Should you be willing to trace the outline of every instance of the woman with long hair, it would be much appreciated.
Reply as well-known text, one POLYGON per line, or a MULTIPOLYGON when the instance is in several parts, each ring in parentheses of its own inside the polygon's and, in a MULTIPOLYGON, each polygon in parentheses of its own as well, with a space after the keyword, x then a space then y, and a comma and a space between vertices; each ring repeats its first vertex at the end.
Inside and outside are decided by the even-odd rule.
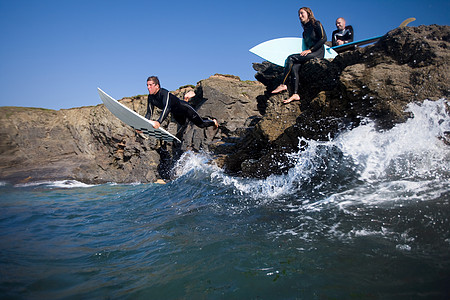
POLYGON ((316 57, 323 58, 325 53, 324 45, 327 39, 326 34, 320 21, 316 20, 311 9, 307 7, 303 7, 299 9, 298 13, 301 24, 303 28, 303 43, 307 49, 298 54, 293 54, 288 57, 285 62, 283 81, 272 93, 278 93, 287 90, 286 81, 292 71, 294 75, 294 91, 291 97, 283 101, 285 103, 289 103, 292 101, 297 101, 301 99, 298 93, 299 83, 299 71, 302 65, 307 61, 316 57))

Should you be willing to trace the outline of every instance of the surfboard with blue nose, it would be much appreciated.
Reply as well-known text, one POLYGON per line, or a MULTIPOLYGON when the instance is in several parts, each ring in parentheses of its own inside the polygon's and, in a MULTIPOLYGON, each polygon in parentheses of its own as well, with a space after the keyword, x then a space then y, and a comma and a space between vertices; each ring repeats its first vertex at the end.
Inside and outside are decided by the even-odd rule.
MULTIPOLYGON (((279 38, 270 40, 259 44, 249 50, 251 52, 265 60, 266 60, 280 66, 284 66, 285 61, 288 56, 292 54, 297 54, 301 52, 306 49, 303 42, 303 38, 289 37, 279 38)), ((329 47, 324 44, 325 50, 325 59, 332 59, 339 54, 329 47)))

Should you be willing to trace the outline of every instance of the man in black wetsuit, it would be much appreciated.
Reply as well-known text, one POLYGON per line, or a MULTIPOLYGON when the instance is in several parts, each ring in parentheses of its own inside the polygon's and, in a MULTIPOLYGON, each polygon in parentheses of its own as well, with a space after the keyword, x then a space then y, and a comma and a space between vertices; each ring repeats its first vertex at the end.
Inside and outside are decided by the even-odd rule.
POLYGON ((185 96, 185 101, 180 100, 166 89, 160 87, 160 83, 158 77, 152 76, 147 79, 147 87, 149 92, 147 110, 145 117, 150 120, 155 106, 163 110, 159 118, 155 121, 151 121, 154 128, 159 128, 161 124, 166 118, 170 111, 176 121, 182 126, 186 124, 187 119, 193 122, 197 127, 203 128, 213 126, 217 128, 219 124, 216 119, 210 120, 201 118, 195 110, 186 102, 196 94, 192 91, 188 92, 185 96))
POLYGON ((352 25, 346 26, 346 22, 344 18, 341 17, 336 20, 336 24, 337 30, 333 31, 332 36, 332 46, 339 46, 348 43, 353 42, 354 36, 352 25))

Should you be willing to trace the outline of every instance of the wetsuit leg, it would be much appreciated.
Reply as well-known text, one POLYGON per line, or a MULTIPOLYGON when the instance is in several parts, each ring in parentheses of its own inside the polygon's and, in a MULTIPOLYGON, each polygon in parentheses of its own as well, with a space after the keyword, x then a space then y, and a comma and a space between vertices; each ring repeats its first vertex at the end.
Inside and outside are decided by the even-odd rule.
POLYGON ((176 114, 173 112, 172 111, 172 115, 177 123, 181 126, 184 126, 186 123, 186 119, 187 121, 186 115, 182 114, 176 114))
POLYGON ((292 69, 294 76, 294 89, 293 94, 298 94, 299 82, 299 71, 302 65, 302 64, 298 63, 300 64, 294 64, 292 68, 292 69))
POLYGON ((294 94, 298 94, 299 78, 299 71, 302 65, 303 64, 307 61, 314 58, 318 57, 319 58, 323 58, 325 53, 324 48, 325 47, 321 47, 318 51, 314 52, 311 53, 305 56, 301 56, 300 54, 295 54, 291 55, 286 59, 284 72, 283 83, 281 84, 285 84, 286 81, 291 72, 291 70, 294 74, 294 83, 295 81, 294 90, 294 94))
POLYGON ((282 84, 284 85, 286 82, 286 81, 292 70, 293 65, 297 58, 297 56, 301 56, 298 54, 294 54, 289 56, 285 59, 284 72, 282 84))
POLYGON ((186 119, 188 119, 194 123, 197 127, 203 128, 213 126, 215 125, 214 121, 208 119, 204 119, 200 117, 196 111, 186 102, 184 101, 180 101, 176 108, 173 108, 172 112, 175 119, 180 125, 184 125, 186 123, 186 119))

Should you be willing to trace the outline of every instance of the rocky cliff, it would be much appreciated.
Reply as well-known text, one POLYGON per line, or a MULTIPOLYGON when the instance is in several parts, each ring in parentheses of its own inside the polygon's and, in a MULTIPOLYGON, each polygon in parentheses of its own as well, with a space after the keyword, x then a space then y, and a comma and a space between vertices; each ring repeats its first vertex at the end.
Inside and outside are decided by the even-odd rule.
MULTIPOLYGON (((396 29, 388 33, 376 44, 340 54, 332 61, 315 59, 305 64, 301 71, 300 92, 302 100, 285 105, 281 100, 288 97, 288 92, 274 96, 270 92, 278 83, 283 69, 268 62, 254 65, 257 81, 245 82, 234 76, 216 75, 201 81, 195 86, 187 86, 173 92, 181 98, 188 89, 195 89, 197 95, 191 102, 201 116, 211 116, 217 118, 221 124, 218 130, 198 128, 190 124, 185 128, 179 128, 170 119, 162 125, 173 134, 178 133, 182 138, 182 144, 165 143, 139 134, 116 118, 103 105, 56 111, 40 109, 9 107, 0 107, 0 181, 21 182, 43 180, 74 179, 89 183, 118 182, 153 182, 160 178, 171 179, 172 165, 185 150, 205 151, 211 154, 214 162, 231 174, 242 176, 263 177, 284 172, 291 166, 285 154, 299 150, 299 139, 327 140, 350 128, 357 126, 367 117, 375 120, 380 129, 386 129, 406 120, 410 116, 403 111, 409 102, 448 98, 450 91, 449 69, 450 55, 450 27, 433 25, 396 29)), ((145 114, 146 96, 138 96, 120 101, 141 114, 145 114)))
MULTIPOLYGON (((237 152, 227 157, 225 167, 244 176, 262 177, 283 172, 291 167, 285 153, 299 150, 299 139, 328 140, 343 131, 357 126, 366 118, 374 119, 380 129, 388 129, 400 122, 404 122, 410 116, 404 112, 407 104, 411 102, 421 102, 426 99, 435 100, 442 98, 448 99, 450 92, 450 26, 431 26, 398 28, 388 33, 374 45, 343 53, 331 61, 316 59, 305 64, 300 71, 300 94, 303 100, 286 105, 282 104, 282 99, 287 98, 289 93, 268 97, 266 112, 263 118, 255 127, 251 135, 245 136, 239 146, 237 152)), ((270 91, 279 84, 282 68, 265 62, 261 64, 253 64, 258 73, 254 76, 270 91)), ((442 137, 448 141, 448 137, 442 137)))
MULTIPOLYGON (((209 151, 210 146, 225 153, 226 143, 241 135, 241 131, 248 127, 261 117, 256 99, 264 93, 265 87, 256 81, 244 82, 233 76, 215 75, 198 83, 196 89, 197 95, 192 101, 192 105, 198 108, 202 116, 214 116, 221 121, 220 130, 202 129, 189 125, 180 131, 183 143, 175 145, 157 140, 138 133, 115 117, 102 105, 91 107, 83 107, 57 111, 32 108, 0 107, 0 181, 15 182, 73 179, 88 183, 121 182, 153 182, 159 179, 170 179, 172 165, 182 152, 189 150, 196 151, 209 151)), ((136 96, 119 100, 124 104, 143 115, 146 111, 146 96, 136 96)), ((181 129, 169 118, 161 125, 174 135, 181 129)), ((173 92, 181 98, 185 92, 194 88, 187 86, 173 92)))

